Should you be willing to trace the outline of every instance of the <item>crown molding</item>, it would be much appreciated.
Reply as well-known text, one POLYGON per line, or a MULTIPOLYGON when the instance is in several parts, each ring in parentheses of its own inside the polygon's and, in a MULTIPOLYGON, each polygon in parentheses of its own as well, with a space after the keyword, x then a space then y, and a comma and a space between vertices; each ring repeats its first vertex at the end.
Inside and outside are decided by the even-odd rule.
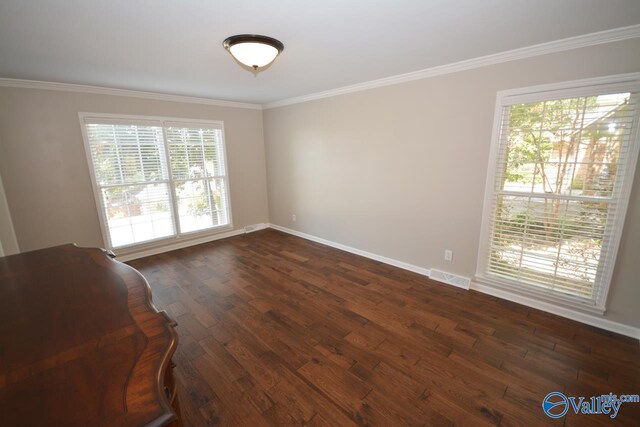
POLYGON ((141 91, 85 85, 42 81, 4 78, 0 78, 0 87, 10 87, 73 92, 138 98, 174 102, 178 102, 207 105, 224 107, 262 110, 261 104, 246 103, 197 97, 185 96, 141 91))
POLYGON ((248 103, 224 100, 141 91, 87 85, 31 80, 4 78, 0 78, 0 87, 11 87, 75 92, 139 98, 173 102, 178 102, 234 108, 240 108, 260 110, 307 102, 340 95, 453 73, 511 61, 533 57, 591 46, 636 38, 640 38, 640 24, 558 40, 475 58, 398 75, 374 80, 316 93, 276 101, 264 104, 248 103))
POLYGON ((274 108, 316 100, 381 87, 452 73, 533 57, 575 49, 640 37, 640 24, 631 26, 607 30, 563 39, 498 53, 425 69, 417 71, 365 82, 330 90, 297 97, 288 98, 262 105, 264 109, 274 108))

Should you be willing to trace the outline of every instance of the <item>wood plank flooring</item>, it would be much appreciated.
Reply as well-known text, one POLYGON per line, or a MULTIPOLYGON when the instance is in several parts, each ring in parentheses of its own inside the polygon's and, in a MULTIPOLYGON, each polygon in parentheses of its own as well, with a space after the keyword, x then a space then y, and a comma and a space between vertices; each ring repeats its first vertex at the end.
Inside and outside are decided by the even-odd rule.
POLYGON ((326 426, 510 425, 639 425, 640 404, 624 403, 614 421, 606 415, 568 415, 555 421, 545 416, 540 403, 549 392, 559 391, 576 396, 640 393, 640 349, 637 341, 473 291, 464 291, 397 268, 275 231, 266 230, 132 261, 131 265, 143 273, 152 287, 156 307, 166 310, 178 323, 179 346, 174 358, 184 426, 232 425, 237 426, 292 425, 326 426))

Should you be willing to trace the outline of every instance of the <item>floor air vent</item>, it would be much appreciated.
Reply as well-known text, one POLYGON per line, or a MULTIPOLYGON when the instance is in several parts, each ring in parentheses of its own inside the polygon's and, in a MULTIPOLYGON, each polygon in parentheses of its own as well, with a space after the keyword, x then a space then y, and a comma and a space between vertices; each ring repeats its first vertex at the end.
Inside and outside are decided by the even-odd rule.
POLYGON ((244 227, 244 231, 245 233, 249 233, 267 228, 265 224, 263 223, 260 223, 256 224, 248 225, 244 227))
POLYGON ((468 278, 449 273, 434 269, 431 269, 429 277, 434 280, 465 289, 469 289, 470 285, 470 279, 468 278))

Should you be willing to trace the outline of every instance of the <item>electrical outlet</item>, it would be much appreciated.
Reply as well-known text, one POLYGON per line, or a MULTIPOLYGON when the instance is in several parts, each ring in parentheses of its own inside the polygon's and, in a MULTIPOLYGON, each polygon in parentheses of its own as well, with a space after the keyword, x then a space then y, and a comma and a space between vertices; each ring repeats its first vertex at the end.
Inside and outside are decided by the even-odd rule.
POLYGON ((444 257, 445 261, 452 261, 453 253, 453 252, 454 251, 446 249, 444 253, 444 257))
POLYGON ((297 221, 297 217, 296 214, 292 214, 292 219, 295 223, 297 221))

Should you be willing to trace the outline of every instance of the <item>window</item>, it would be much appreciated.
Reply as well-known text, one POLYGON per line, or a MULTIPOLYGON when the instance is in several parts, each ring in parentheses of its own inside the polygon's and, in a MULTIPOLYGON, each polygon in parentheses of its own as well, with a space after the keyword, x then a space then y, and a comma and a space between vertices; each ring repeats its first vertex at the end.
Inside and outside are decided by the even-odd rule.
POLYGON ((561 89, 512 91, 499 94, 496 112, 497 117, 486 194, 483 227, 477 275, 478 280, 544 299, 602 313, 611 279, 638 153, 637 123, 638 79, 634 78, 587 86, 584 82, 561 89))
POLYGON ((143 118, 100 116, 81 114, 81 121, 84 128, 85 144, 95 187, 96 197, 106 242, 109 248, 122 248, 161 239, 180 237, 186 234, 205 231, 231 225, 227 172, 222 124, 218 122, 183 122, 143 118))

